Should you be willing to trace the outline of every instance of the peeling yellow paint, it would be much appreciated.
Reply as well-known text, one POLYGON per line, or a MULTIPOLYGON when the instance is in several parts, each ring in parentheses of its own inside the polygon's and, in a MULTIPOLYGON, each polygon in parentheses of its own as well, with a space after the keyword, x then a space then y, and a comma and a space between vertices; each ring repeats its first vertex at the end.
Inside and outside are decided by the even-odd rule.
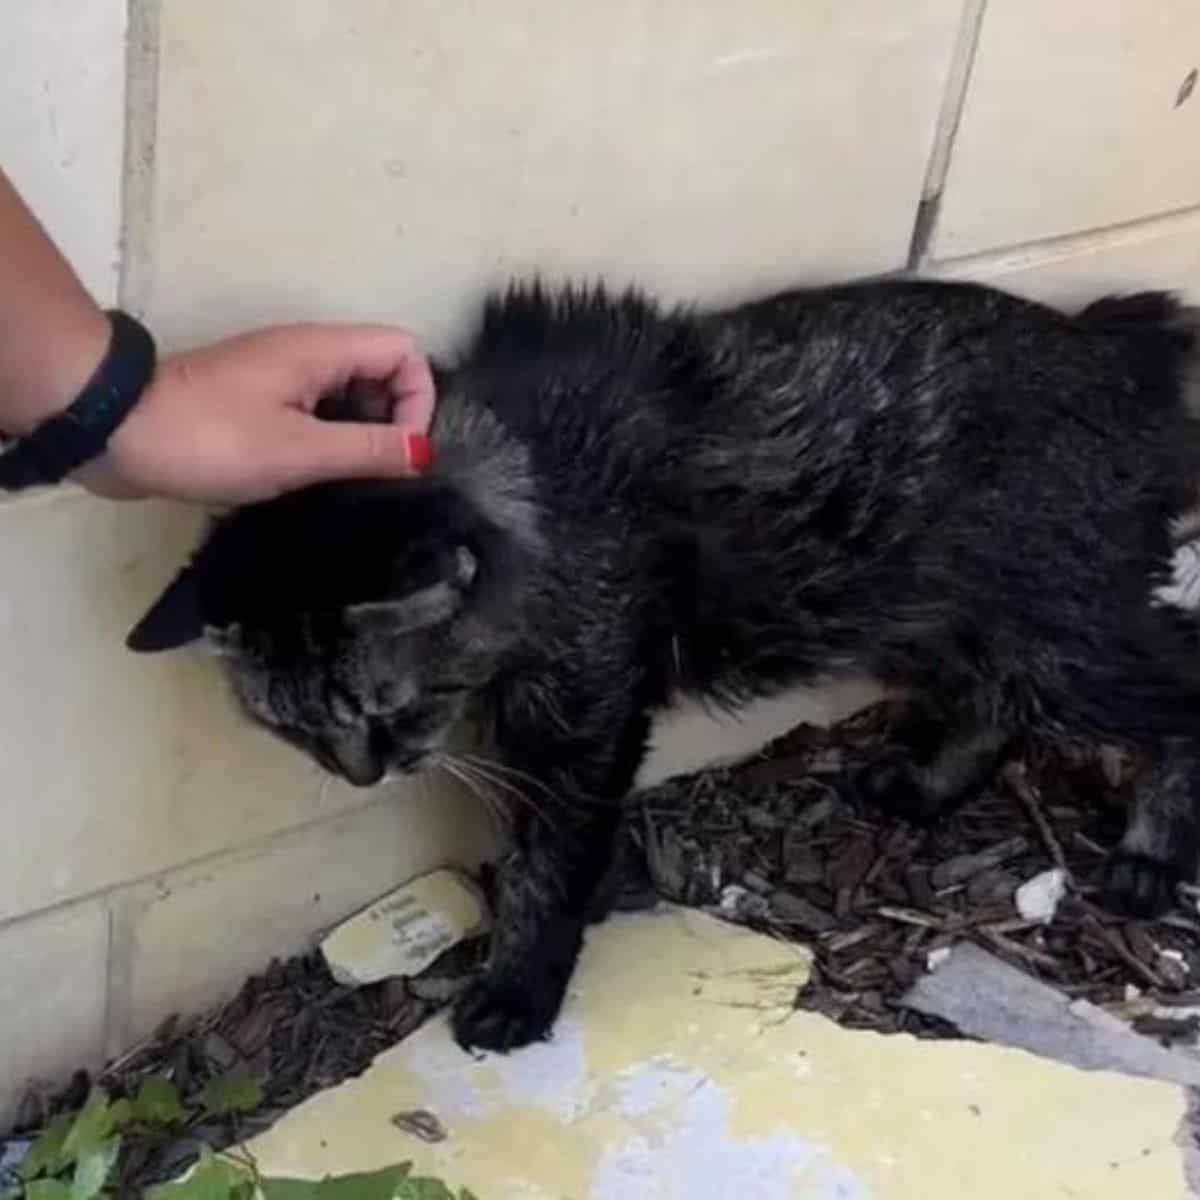
POLYGON ((1180 1200, 1186 1195, 1181 1156, 1172 1139, 1184 1111, 1184 1094, 1176 1087, 1104 1074, 1086 1074, 1008 1049, 957 1042, 927 1042, 846 1031, 815 1015, 791 1012, 791 997, 806 977, 809 960, 799 949, 695 914, 666 910, 619 918, 594 931, 554 1041, 505 1058, 469 1059, 452 1044, 442 1021, 431 1025, 380 1058, 366 1075, 303 1104, 253 1146, 264 1168, 292 1175, 357 1170, 404 1159, 476 1190, 483 1200, 862 1200, 1002 1200, 1068 1197, 1122 1200, 1133 1194, 1180 1200), (428 1146, 390 1124, 393 1113, 418 1108, 435 1111, 450 1133, 444 1142, 428 1146))

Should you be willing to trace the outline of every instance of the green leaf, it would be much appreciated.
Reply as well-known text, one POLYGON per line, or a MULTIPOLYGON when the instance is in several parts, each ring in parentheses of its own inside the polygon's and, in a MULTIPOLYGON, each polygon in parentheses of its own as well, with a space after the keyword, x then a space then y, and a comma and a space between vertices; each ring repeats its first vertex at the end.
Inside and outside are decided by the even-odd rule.
POLYGON ((406 1194, 403 1189, 410 1177, 411 1164, 403 1163, 371 1172, 354 1173, 338 1176, 327 1176, 320 1180, 263 1177, 258 1182, 264 1200, 393 1200, 406 1194))
POLYGON ((71 1200, 93 1200, 101 1191, 108 1179, 119 1153, 121 1139, 119 1135, 114 1136, 103 1142, 92 1152, 80 1156, 76 1164, 70 1190, 71 1200))
POLYGON ((405 1179, 396 1195, 396 1200, 455 1200, 454 1195, 445 1183, 436 1179, 424 1177, 412 1177, 405 1179))
POLYGON ((110 1111, 110 1117, 114 1131, 120 1131, 129 1125, 133 1119, 133 1107, 129 1099, 121 1098, 111 1104, 110 1111))
POLYGON ((278 1178, 262 1177, 259 1181, 259 1186, 263 1200, 316 1200, 322 1181, 289 1178, 283 1177, 278 1178))
POLYGON ((166 1128, 183 1123, 189 1115, 173 1082, 162 1075, 150 1075, 143 1079, 132 1106, 133 1118, 142 1124, 166 1128))
POLYGON ((103 1092, 96 1090, 91 1096, 72 1124, 62 1147, 63 1164, 76 1162, 95 1152, 112 1131, 112 1114, 108 1099, 103 1092))
POLYGON ((55 1173, 64 1165, 63 1147, 74 1120, 74 1114, 64 1113, 53 1118, 31 1148, 20 1165, 20 1175, 25 1180, 30 1180, 44 1173, 55 1173))
POLYGON ((253 1195, 254 1182, 245 1170, 226 1159, 217 1157, 206 1147, 202 1151, 199 1163, 187 1177, 179 1181, 161 1185, 147 1190, 145 1200, 242 1200, 253 1195))
POLYGON ((28 1184, 25 1191, 26 1200, 71 1200, 71 1191, 67 1184, 57 1179, 37 1179, 28 1184))
POLYGON ((261 1104, 263 1097, 262 1086, 249 1072, 245 1065, 237 1065, 225 1074, 209 1081, 201 1095, 201 1103, 208 1114, 214 1116, 251 1112, 261 1104))

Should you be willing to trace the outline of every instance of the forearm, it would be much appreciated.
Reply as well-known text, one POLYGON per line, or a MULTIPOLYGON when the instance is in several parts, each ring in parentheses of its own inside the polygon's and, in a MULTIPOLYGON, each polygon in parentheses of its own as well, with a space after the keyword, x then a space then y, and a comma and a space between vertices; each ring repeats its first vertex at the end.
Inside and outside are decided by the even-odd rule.
POLYGON ((11 435, 25 433, 44 418, 66 406, 82 388, 103 357, 109 339, 109 322, 8 180, 0 170, 0 432, 11 435))

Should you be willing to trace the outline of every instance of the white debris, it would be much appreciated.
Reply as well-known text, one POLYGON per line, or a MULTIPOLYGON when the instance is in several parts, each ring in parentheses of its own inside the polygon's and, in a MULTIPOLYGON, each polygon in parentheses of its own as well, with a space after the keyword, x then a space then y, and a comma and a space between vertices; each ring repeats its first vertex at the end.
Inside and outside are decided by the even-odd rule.
POLYGON ((1123 1000, 1127 1004, 1131 1004, 1138 1000, 1142 995, 1142 991, 1136 985, 1129 983, 1125 983, 1123 1000))
POLYGON ((442 953, 459 942, 484 932, 488 925, 488 916, 482 896, 471 880, 457 871, 442 869, 419 878, 390 893, 336 928, 321 944, 322 953, 336 981, 349 986, 360 986, 390 977, 418 975, 442 953))
POLYGON ((768 903, 766 898, 755 894, 739 884, 728 884, 721 891, 717 911, 720 916, 732 921, 741 921, 763 917, 768 912, 768 903))
POLYGON ((951 956, 952 951, 950 946, 942 946, 929 951, 926 957, 926 964, 927 970, 931 972, 935 971, 947 961, 951 956))
POLYGON ((1182 952, 1176 949, 1170 949, 1158 948, 1159 956, 1176 964, 1186 973, 1190 973, 1190 965, 1182 952))
POLYGON ((1015 904, 1022 919, 1047 923, 1053 919, 1059 905, 1066 893, 1066 873, 1060 868, 1053 868, 1031 878, 1018 888, 1015 895, 1015 904))

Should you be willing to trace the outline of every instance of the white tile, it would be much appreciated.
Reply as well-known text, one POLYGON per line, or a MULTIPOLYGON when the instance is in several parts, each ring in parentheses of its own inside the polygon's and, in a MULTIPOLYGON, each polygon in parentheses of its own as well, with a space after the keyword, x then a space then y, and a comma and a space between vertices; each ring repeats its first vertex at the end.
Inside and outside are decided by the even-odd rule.
POLYGON ((988 261, 930 270, 930 275, 977 278, 1001 288, 1066 308, 1078 308, 1103 295, 1151 289, 1173 290, 1192 303, 1200 303, 1200 214, 1124 230, 1117 236, 1066 244, 1045 254, 1016 253, 988 261))
POLYGON ((651 787, 670 777, 745 758, 802 723, 828 727, 883 697, 882 687, 870 681, 855 679, 815 687, 792 689, 775 697, 754 702, 731 715, 700 703, 682 703, 659 715, 653 724, 650 751, 638 774, 638 786, 651 787))
POLYGON ((473 315, 483 286, 527 270, 638 280, 664 293, 691 298, 730 296, 763 287, 896 268, 905 256, 959 14, 959 0, 745 1, 736 5, 678 0, 619 0, 605 4, 520 0, 490 7, 463 0, 348 0, 166 1, 162 9, 154 264, 149 309, 165 336, 182 340, 282 316, 375 317, 405 320, 435 349, 444 349, 473 315))
POLYGON ((113 304, 117 295, 124 113, 124 67, 126 0, 4 0, 3 36, 0 40, 0 161, 100 303, 113 304))
POLYGON ((394 887, 441 864, 473 865, 493 847, 473 800, 442 781, 430 782, 393 801, 375 804, 197 867, 176 872, 140 889, 132 901, 133 942, 128 995, 119 999, 124 1010, 113 1017, 130 1038, 140 1037, 171 1012, 196 1012, 232 993, 248 974, 264 968, 273 956, 283 957, 315 943, 316 937, 394 887))
POLYGON ((932 246, 934 257, 945 258, 1117 223, 1200 203, 1200 88, 1177 107, 1181 87, 1200 62, 1200 8, 1188 0, 1157 0, 1149 5, 1122 0, 1091 0, 1087 5, 1036 0, 1000 0, 987 6, 932 246))
POLYGON ((0 1124, 0 1132, 8 1127, 29 1079, 59 1085, 77 1068, 95 1066, 102 1060, 106 1005, 108 914, 101 902, 91 902, 0 928, 0 1124))

